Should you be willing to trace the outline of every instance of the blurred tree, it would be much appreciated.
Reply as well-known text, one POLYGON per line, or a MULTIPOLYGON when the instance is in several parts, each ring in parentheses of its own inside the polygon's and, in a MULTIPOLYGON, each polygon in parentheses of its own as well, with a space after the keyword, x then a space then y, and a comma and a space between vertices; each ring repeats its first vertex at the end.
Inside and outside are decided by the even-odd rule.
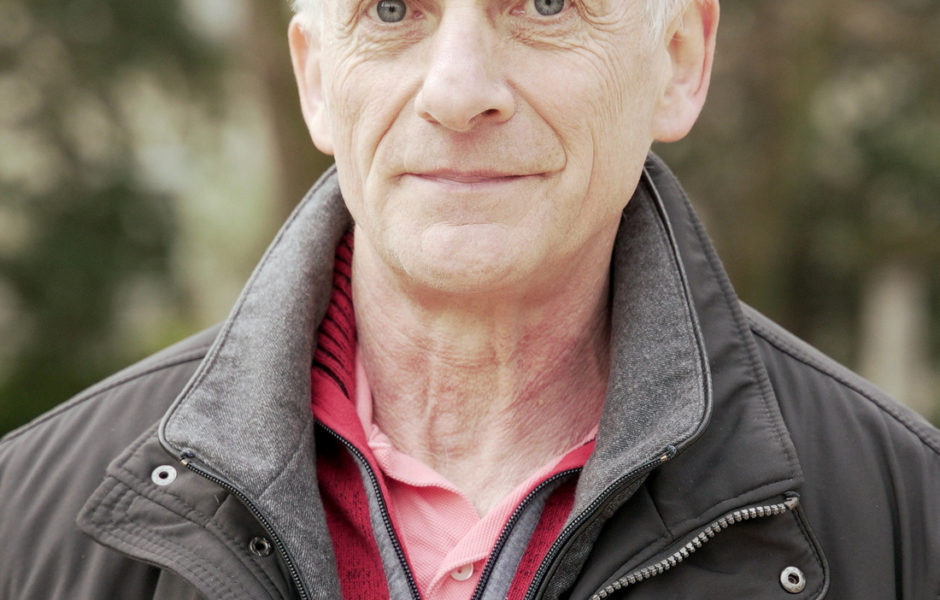
POLYGON ((133 84, 135 74, 144 71, 174 94, 190 94, 192 101, 211 97, 222 55, 186 26, 178 0, 150 3, 131 0, 1 0, 0 5, 0 103, 4 108, 0 123, 0 239, 0 337, 4 338, 0 376, 0 432, 7 430, 127 363, 129 358, 114 334, 116 300, 122 288, 143 274, 173 285, 167 278, 168 254, 174 231, 174 215, 168 197, 145 183, 135 162, 131 121, 142 117, 122 110, 120 89, 133 84))
MULTIPOLYGON (((156 282, 164 298, 185 314, 193 297, 172 267, 175 236, 192 228, 193 211, 175 210, 207 199, 176 196, 146 171, 174 168, 161 154, 140 165, 140 123, 159 129, 162 116, 134 95, 156 84, 164 97, 221 114, 237 95, 268 127, 254 146, 270 145, 272 192, 260 201, 276 204, 284 215, 330 161, 314 151, 301 120, 286 47, 287 2, 276 0, 167 0, 149 4, 125 0, 0 0, 0 287, 0 434, 126 363, 148 348, 121 343, 116 311, 140 278, 156 282), (235 35, 212 37, 204 28, 241 13, 235 35), (204 16, 201 26, 192 18, 195 10, 204 16)), ((716 71, 706 110, 688 141, 656 148, 677 171, 704 216, 741 297, 849 365, 891 362, 869 348, 889 348, 877 326, 898 310, 918 313, 906 321, 897 356, 921 355, 925 372, 906 371, 901 375, 917 377, 936 407, 940 404, 937 370, 940 341, 940 74, 940 4, 926 0, 796 0, 790 3, 747 0, 724 5, 716 71)), ((163 335, 164 342, 207 324, 183 318, 181 328, 163 335)), ((215 201, 244 182, 224 172, 215 201)), ((196 276, 233 261, 228 253, 196 276)), ((190 157, 207 151, 195 144, 190 157)))
POLYGON ((309 189, 316 177, 332 164, 332 159, 319 153, 314 146, 309 136, 299 108, 298 94, 292 70, 287 41, 287 25, 289 17, 288 2, 257 0, 251 2, 250 18, 245 21, 246 35, 259 41, 243 59, 249 63, 264 92, 265 106, 273 133, 275 164, 278 171, 276 179, 281 189, 274 195, 281 200, 281 213, 285 217, 309 189))
MULTIPOLYGON (((832 0, 828 2, 752 0, 724 7, 716 71, 708 106, 689 141, 658 149, 679 173, 706 216, 710 230, 741 296, 826 352, 849 365, 880 363, 884 357, 863 357, 863 348, 889 348, 878 339, 865 340, 880 328, 863 321, 864 315, 882 319, 885 311, 861 310, 860 298, 922 298, 886 310, 923 311, 930 335, 908 335, 905 344, 936 372, 940 333, 940 269, 940 101, 940 3, 926 1, 832 0), (886 285, 913 287, 910 293, 885 294, 869 288, 886 285), (900 268, 908 275, 904 278, 883 276, 900 268)), ((896 361, 896 372, 882 380, 883 384, 915 375, 923 381, 918 389, 931 397, 901 397, 930 415, 940 403, 935 376, 909 361, 896 361)))

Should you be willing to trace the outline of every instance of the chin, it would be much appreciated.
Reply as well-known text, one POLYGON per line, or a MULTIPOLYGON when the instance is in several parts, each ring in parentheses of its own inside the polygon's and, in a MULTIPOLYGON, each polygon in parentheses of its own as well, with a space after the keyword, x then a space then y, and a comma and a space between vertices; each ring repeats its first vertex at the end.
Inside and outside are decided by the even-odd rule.
POLYGON ((501 262, 492 263, 478 259, 470 263, 457 260, 441 261, 430 261, 426 260, 415 261, 405 266, 405 274, 411 284, 442 294, 470 295, 477 296, 489 293, 496 293, 511 286, 513 281, 519 278, 517 269, 512 265, 501 262))
POLYGON ((404 274, 410 284, 438 293, 476 296, 500 292, 512 287, 514 282, 522 279, 520 266, 523 261, 514 258, 510 253, 488 252, 480 252, 474 248, 460 248, 451 246, 439 248, 427 248, 419 254, 406 258, 402 262, 404 274))

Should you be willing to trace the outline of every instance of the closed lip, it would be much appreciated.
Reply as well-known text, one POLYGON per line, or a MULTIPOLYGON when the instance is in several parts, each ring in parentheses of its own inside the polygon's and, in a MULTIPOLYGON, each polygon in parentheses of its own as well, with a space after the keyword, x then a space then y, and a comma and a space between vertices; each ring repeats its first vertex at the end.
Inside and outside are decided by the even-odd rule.
POLYGON ((492 183, 507 182, 538 174, 536 173, 521 173, 487 169, 463 170, 441 169, 427 171, 415 172, 405 174, 423 179, 442 183, 471 184, 492 183))

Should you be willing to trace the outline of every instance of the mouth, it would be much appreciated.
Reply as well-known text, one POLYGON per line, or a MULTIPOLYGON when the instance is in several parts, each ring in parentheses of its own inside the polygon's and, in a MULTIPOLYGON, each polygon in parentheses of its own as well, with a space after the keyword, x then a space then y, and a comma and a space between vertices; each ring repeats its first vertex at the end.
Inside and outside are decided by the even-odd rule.
POLYGON ((474 185, 508 183, 534 176, 533 174, 515 173, 496 170, 455 170, 444 169, 422 172, 407 173, 407 175, 431 182, 449 185, 474 185))

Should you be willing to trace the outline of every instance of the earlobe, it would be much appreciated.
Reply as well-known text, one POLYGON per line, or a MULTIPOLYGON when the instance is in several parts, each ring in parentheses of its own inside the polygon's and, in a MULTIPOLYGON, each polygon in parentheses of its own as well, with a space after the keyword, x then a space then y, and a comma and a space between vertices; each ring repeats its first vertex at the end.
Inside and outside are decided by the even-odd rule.
POLYGON ((719 14, 719 0, 691 0, 671 24, 666 41, 670 73, 657 104, 653 120, 653 139, 664 142, 678 141, 690 131, 702 109, 707 95, 713 62, 719 14))
POLYGON ((333 145, 328 108, 324 99, 322 77, 319 33, 310 30, 301 20, 300 16, 294 16, 289 25, 288 38, 294 74, 298 89, 302 113, 314 144, 322 153, 333 155, 333 145))

